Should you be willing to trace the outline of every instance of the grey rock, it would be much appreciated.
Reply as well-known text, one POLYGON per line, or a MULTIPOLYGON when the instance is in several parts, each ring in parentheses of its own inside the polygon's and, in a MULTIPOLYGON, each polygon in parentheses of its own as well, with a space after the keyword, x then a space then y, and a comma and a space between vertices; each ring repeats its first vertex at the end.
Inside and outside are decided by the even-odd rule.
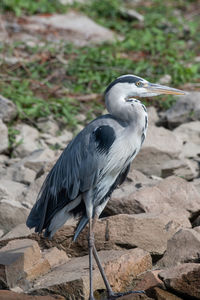
POLYGON ((30 234, 34 232, 34 229, 30 230, 26 225, 27 224, 24 223, 20 224, 11 229, 7 234, 2 237, 1 237, 0 241, 1 240, 13 239, 21 237, 26 237, 30 235, 30 234))
POLYGON ((28 189, 24 190, 23 197, 21 199, 22 204, 26 207, 30 209, 31 209, 33 205, 36 201, 38 194, 47 175, 48 174, 45 174, 35 180, 29 187, 28 189))
POLYGON ((44 168, 47 163, 50 162, 55 159, 55 152, 52 150, 48 148, 46 149, 39 149, 34 151, 29 155, 22 160, 19 164, 23 164, 24 166, 25 167, 30 169, 36 172, 38 172, 43 168, 44 168))
POLYGON ((132 205, 135 206, 136 214, 138 211, 160 213, 168 212, 172 210, 179 210, 182 214, 186 214, 191 216, 199 211, 200 201, 200 195, 193 184, 181 178, 173 176, 171 176, 159 182, 156 186, 144 188, 136 192, 132 196, 132 205))
MULTIPOLYGON (((3 179, 7 179, 11 180, 25 184, 29 184, 34 181, 34 180, 36 176, 36 172, 28 168, 25 168, 23 165, 19 166, 14 165, 4 169, 3 179)), ((0 179, 2 175, 0 171, 0 179)))
POLYGON ((1 95, 0 96, 0 119, 1 119, 6 123, 10 122, 11 121, 16 117, 17 113, 17 109, 15 104, 11 101, 1 95))
POLYGON ((195 121, 187 123, 186 123, 179 126, 173 130, 173 132, 182 142, 182 152, 185 157, 191 157, 198 158, 200 153, 200 121, 195 121))
POLYGON ((39 142, 39 134, 38 130, 26 124, 21 123, 16 126, 16 129, 19 130, 20 133, 16 136, 16 142, 18 145, 15 149, 14 154, 22 158, 28 155, 33 152, 33 151, 38 149, 42 147, 41 146, 39 142))
POLYGON ((51 136, 56 136, 59 130, 59 127, 56 121, 52 118, 47 118, 49 119, 43 118, 42 120, 42 118, 38 120, 37 125, 40 130, 44 133, 47 133, 53 135, 51 136))
POLYGON ((167 288, 173 289, 175 291, 184 296, 184 299, 186 299, 190 297, 195 297, 195 299, 199 299, 200 297, 200 264, 196 263, 185 263, 180 265, 171 267, 167 269, 162 271, 159 273, 159 277, 163 280, 167 288))
POLYGON ((50 146, 59 146, 60 149, 64 149, 71 140, 73 138, 73 134, 70 132, 66 130, 63 130, 61 134, 53 137, 52 135, 48 134, 42 134, 41 136, 45 141, 46 144, 50 146))
POLYGON ((3 123, 1 119, 0 120, 0 153, 2 153, 8 149, 8 131, 7 126, 3 123))
MULTIPOLYGON (((64 32, 62 35, 58 35, 58 40, 63 39, 73 43, 78 46, 82 46, 94 44, 98 44, 107 41, 114 41, 118 36, 111 31, 99 25, 92 20, 86 16, 76 12, 72 11, 62 15, 56 14, 47 17, 43 16, 34 16, 29 18, 29 26, 28 24, 29 30, 34 28, 36 32, 40 30, 47 31, 45 30, 50 27, 56 30, 64 32), (41 25, 43 27, 41 30, 41 25)), ((47 34, 46 38, 50 40, 53 38, 55 42, 56 39, 55 35, 51 36, 47 34)))
POLYGON ((174 236, 169 239, 167 243, 167 249, 163 256, 161 260, 158 261, 157 266, 162 267, 160 268, 174 266, 182 263, 197 262, 199 261, 200 253, 200 233, 199 233, 193 229, 180 229, 179 231, 174 234, 174 236))
POLYGON ((166 84, 170 84, 172 80, 172 79, 171 75, 167 74, 165 75, 159 79, 159 83, 165 85, 166 84))
POLYGON ((129 8, 124 7, 120 7, 119 10, 121 14, 125 17, 129 18, 130 19, 136 19, 141 22, 145 21, 144 20, 144 16, 136 11, 136 10, 129 8))
POLYGON ((12 200, 1 200, 0 203, 0 227, 3 231, 7 232, 9 231, 17 225, 23 223, 25 223, 27 218, 30 211, 21 205, 18 201, 12 200))
POLYGON ((180 140, 170 131, 162 127, 150 126, 147 131, 147 136, 142 148, 139 153, 134 160, 132 167, 138 170, 147 175, 152 175, 161 176, 162 166, 173 159, 178 159, 182 149, 182 144, 180 140))
POLYGON ((11 180, 1 179, 0 182, 0 201, 6 200, 10 201, 15 200, 13 201, 17 201, 19 200, 21 196, 23 191, 26 189, 25 185, 17 182, 15 182, 11 180))
POLYGON ((162 171, 161 176, 164 178, 168 177, 173 175, 181 177, 187 180, 191 180, 197 177, 199 173, 199 170, 198 163, 194 161, 187 159, 181 159, 179 160, 172 160, 169 162, 165 163, 162 167, 162 171))
POLYGON ((169 128, 174 128, 180 125, 181 124, 186 123, 191 121, 200 120, 200 92, 192 92, 185 95, 186 96, 181 96, 173 106, 164 113, 162 117, 167 121, 169 128))
POLYGON ((148 108, 147 106, 148 120, 148 124, 150 125, 154 125, 158 122, 159 118, 158 114, 155 108, 156 107, 150 106, 148 108))

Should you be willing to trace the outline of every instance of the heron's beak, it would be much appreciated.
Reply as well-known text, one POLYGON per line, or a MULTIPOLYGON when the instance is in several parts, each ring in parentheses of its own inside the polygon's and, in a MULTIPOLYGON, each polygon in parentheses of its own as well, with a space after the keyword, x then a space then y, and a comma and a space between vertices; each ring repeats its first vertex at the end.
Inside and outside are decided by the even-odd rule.
POLYGON ((148 92, 157 94, 158 95, 166 94, 179 95, 184 95, 187 93, 181 90, 169 87, 163 85, 157 84, 148 83, 145 87, 148 92))

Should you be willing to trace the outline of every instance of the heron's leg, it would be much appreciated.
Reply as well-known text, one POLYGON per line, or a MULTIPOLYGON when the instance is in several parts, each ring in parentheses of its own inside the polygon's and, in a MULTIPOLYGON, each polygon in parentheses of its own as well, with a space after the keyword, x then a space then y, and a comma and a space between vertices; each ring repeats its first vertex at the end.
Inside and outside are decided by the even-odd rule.
MULTIPOLYGON (((109 300, 113 300, 126 295, 138 293, 138 294, 143 293, 145 292, 143 291, 133 291, 118 293, 113 292, 113 291, 107 278, 104 270, 100 261, 100 259, 98 253, 96 249, 95 244, 93 244, 93 254, 100 272, 107 290, 109 300)), ((97 220, 98 220, 98 216, 99 215, 95 214, 92 225, 93 232, 94 232, 94 228, 97 220)))
MULTIPOLYGON (((93 244, 93 254, 95 259, 100 272, 102 277, 108 293, 109 297, 113 295, 114 295, 114 294, 107 278, 104 270, 100 261, 100 259, 98 253, 96 249, 95 244, 93 244)), ((98 219, 98 215, 96 213, 93 219, 92 228, 92 229, 94 233, 94 228, 96 223, 98 219)))
POLYGON ((94 237, 92 225, 92 218, 90 218, 89 221, 89 234, 88 239, 89 255, 89 271, 90 285, 90 289, 89 300, 95 300, 93 293, 93 276, 92 271, 93 273, 93 267, 92 256, 94 244, 94 237))

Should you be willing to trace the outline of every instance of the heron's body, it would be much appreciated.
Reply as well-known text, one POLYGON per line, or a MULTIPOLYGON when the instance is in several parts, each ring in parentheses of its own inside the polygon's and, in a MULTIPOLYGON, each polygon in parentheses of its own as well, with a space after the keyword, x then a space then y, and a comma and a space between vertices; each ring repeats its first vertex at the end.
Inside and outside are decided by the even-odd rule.
POLYGON ((165 93, 178 94, 184 93, 181 91, 151 83, 139 77, 131 75, 125 75, 118 78, 109 85, 105 92, 106 107, 107 107, 109 114, 99 117, 86 126, 71 142, 66 148, 48 175, 38 196, 37 201, 31 211, 27 221, 29 227, 35 227, 35 232, 41 232, 45 229, 45 236, 51 237, 68 219, 79 216, 80 220, 75 232, 74 239, 76 239, 79 234, 88 222, 89 222, 90 289, 90 300, 94 300, 92 289, 92 250, 110 296, 114 295, 101 266, 92 237, 92 226, 91 220, 100 215, 115 188, 124 181, 128 173, 132 161, 139 151, 145 139, 148 121, 146 108, 141 102, 133 97, 139 96, 143 97, 148 96, 153 96, 165 93))

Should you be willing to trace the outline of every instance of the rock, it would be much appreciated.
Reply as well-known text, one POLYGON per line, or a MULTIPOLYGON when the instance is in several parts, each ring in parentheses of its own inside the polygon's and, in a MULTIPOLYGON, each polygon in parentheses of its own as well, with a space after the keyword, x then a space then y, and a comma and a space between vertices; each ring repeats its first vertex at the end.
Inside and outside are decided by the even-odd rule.
POLYGON ((25 223, 21 224, 20 224, 16 226, 12 229, 5 235, 0 239, 1 240, 15 239, 16 238, 29 236, 32 232, 34 232, 33 228, 31 231, 28 227, 27 227, 25 223))
POLYGON ((7 123, 11 121, 16 117, 17 113, 17 108, 15 104, 11 101, 1 95, 0 96, 0 120, 1 118, 3 122, 7 123))
POLYGON ((118 37, 112 31, 104 27, 99 25, 85 15, 79 13, 74 11, 69 12, 61 15, 59 14, 55 14, 48 16, 37 16, 29 17, 29 23, 33 23, 25 26, 24 25, 25 29, 33 30, 34 27, 36 33, 40 29, 45 32, 48 27, 49 29, 49 34, 46 35, 46 39, 51 40, 54 38, 54 41, 59 41, 61 38, 78 46, 83 46, 102 43, 108 41, 113 41, 118 37), (52 30, 59 32, 60 30, 60 34, 55 35, 55 32, 52 36, 52 30))
POLYGON ((195 144, 200 145, 200 121, 195 121, 183 124, 182 124, 173 130, 173 133, 180 139, 181 139, 184 144, 188 142, 191 142, 195 144))
POLYGON ((21 200, 20 198, 22 193, 25 189, 26 188, 25 185, 20 183, 9 180, 3 179, 1 179, 0 184, 0 202, 4 200, 13 201, 11 200, 18 201, 16 200, 21 200))
POLYGON ((160 272, 160 270, 150 270, 138 276, 137 277, 134 281, 134 290, 141 290, 148 291, 148 295, 153 288, 158 287, 164 288, 164 284, 162 280, 158 277, 158 275, 160 272))
POLYGON ((148 107, 147 108, 148 118, 148 122, 149 126, 150 126, 154 125, 158 122, 159 118, 158 114, 154 106, 150 106, 148 107))
POLYGON ((172 79, 171 75, 167 74, 163 76, 159 79, 159 83, 163 85, 165 85, 166 83, 166 85, 171 83, 172 79))
POLYGON ((48 174, 45 174, 35 180, 32 184, 31 183, 29 187, 26 191, 25 189, 22 200, 22 204, 30 209, 31 209, 33 205, 36 201, 38 194, 47 175, 48 174))
POLYGON ((67 144, 72 140, 73 136, 74 135, 70 132, 66 130, 63 130, 61 134, 55 137, 51 137, 53 136, 49 134, 45 134, 41 135, 45 141, 46 144, 54 147, 59 149, 63 149, 66 148, 67 144))
POLYGON ((166 120, 168 124, 168 127, 172 129, 180 125, 181 124, 186 123, 192 121, 200 120, 200 93, 198 92, 192 92, 180 97, 174 105, 163 114, 162 118, 166 120))
POLYGON ((56 136, 59 130, 59 127, 56 121, 51 117, 47 119, 45 118, 41 118, 37 121, 37 125, 40 130, 44 133, 52 134, 50 135, 52 136, 56 136))
POLYGON ((55 159, 55 153, 53 150, 46 148, 48 149, 40 149, 36 150, 33 152, 28 156, 24 158, 22 162, 19 163, 21 164, 23 163, 25 167, 26 167, 33 170, 33 171, 38 172, 45 167, 45 165, 55 159))
MULTIPOLYGON (((153 255, 162 255, 165 251, 167 247, 167 242, 169 238, 173 236, 176 231, 181 227, 173 219, 173 221, 167 216, 159 215, 147 214, 128 215, 124 214, 113 216, 106 218, 100 219, 95 229, 95 237, 96 235, 95 243, 97 250, 108 249, 112 249, 118 247, 125 248, 129 248, 127 249, 138 247, 144 250, 149 252, 153 255)), ((77 240, 77 246, 82 247, 86 249, 88 248, 87 237, 87 230, 80 234, 80 236, 77 240)))
POLYGON ((155 290, 156 299, 159 300, 182 300, 182 298, 178 297, 173 294, 172 294, 165 290, 161 289, 157 287, 153 290, 155 290))
POLYGON ((22 223, 25 222, 28 216, 29 212, 30 211, 23 206, 17 201, 13 200, 3 200, 1 201, 0 202, 0 228, 7 232, 9 231, 17 225, 22 223))
POLYGON ((144 16, 137 12, 136 10, 128 8, 123 7, 119 7, 119 11, 122 15, 122 16, 132 20, 132 19, 136 19, 141 22, 145 21, 144 20, 144 16))
MULTIPOLYGON (((35 293, 40 294, 44 291, 48 291, 50 293, 58 293, 68 299, 69 297, 75 299, 88 299, 89 293, 88 255, 83 257, 73 258, 69 262, 54 269, 49 273, 39 278, 35 283, 33 289, 35 293)), ((151 256, 146 252, 138 248, 136 249, 117 251, 113 250, 111 251, 103 251, 99 252, 99 255, 110 283, 114 291, 122 291, 129 285, 131 280, 139 274, 151 268, 151 256)), ((96 265, 94 265, 93 278, 93 283, 94 291, 105 289, 103 281, 96 265)))
POLYGON ((4 232, 1 228, 0 231, 0 240, 4 234, 4 232))
POLYGON ((6 169, 6 174, 4 174, 3 178, 6 179, 11 180, 25 184, 29 184, 34 181, 35 177, 36 177, 36 173, 35 171, 28 168, 26 168, 22 165, 16 165, 18 164, 11 166, 6 169))
POLYGON ((167 249, 164 255, 161 260, 158 261, 157 265, 160 267, 169 267, 174 266, 181 263, 196 262, 200 261, 199 260, 200 254, 200 233, 199 233, 193 229, 181 229, 177 232, 168 240, 167 245, 167 249))
POLYGON ((200 195, 200 178, 197 178, 192 181, 192 182, 195 187, 199 193, 200 195))
MULTIPOLYGON (((136 213, 146 212, 167 214, 170 212, 176 211, 179 217, 183 220, 181 217, 180 213, 186 216, 191 216, 195 213, 199 211, 200 199, 200 195, 192 183, 188 182, 180 177, 171 176, 159 182, 156 186, 144 188, 134 193, 130 201, 132 200, 132 211, 136 213)), ((188 223, 184 221, 184 226, 188 223)))
POLYGON ((199 172, 198 169, 198 163, 194 161, 192 161, 188 159, 178 159, 176 160, 172 160, 169 162, 165 163, 162 167, 162 171, 161 176, 164 178, 174 175, 185 179, 187 180, 191 180, 197 177, 199 172))
POLYGON ((50 267, 49 263, 46 259, 42 259, 39 246, 38 246, 37 242, 29 239, 19 239, 17 240, 13 240, 9 242, 6 246, 0 249, 0 266, 1 280, 7 287, 12 288, 18 286, 24 289, 29 288, 29 284, 26 280, 30 281, 45 273, 49 271, 50 267))
POLYGON ((192 228, 199 233, 200 233, 200 226, 195 226, 197 227, 192 228))
POLYGON ((18 144, 14 151, 14 154, 22 158, 28 155, 34 151, 42 147, 40 146, 39 141, 39 131, 34 128, 26 124, 18 124, 16 127, 17 131, 18 129, 20 133, 16 136, 16 144, 18 144))
POLYGON ((7 150, 8 148, 8 131, 7 126, 3 123, 1 119, 0 120, 0 142, 1 140, 0 145, 0 153, 1 153, 7 150))
POLYGON ((186 263, 173 267, 169 268, 160 272, 159 276, 164 282, 167 288, 170 288, 184 296, 184 300, 188 296, 194 297, 198 299, 200 298, 200 264, 194 263, 186 263))
POLYGON ((119 300, 150 300, 153 298, 150 298, 146 295, 143 293, 137 293, 133 294, 127 295, 117 298, 119 300))
POLYGON ((200 121, 193 121, 195 122, 191 122, 183 124, 179 126, 173 130, 174 134, 182 141, 182 152, 184 157, 193 158, 198 158, 200 154, 200 121))
POLYGON ((59 295, 55 295, 39 296, 35 296, 29 295, 22 293, 18 293, 13 291, 5 290, 0 290, 0 299, 3 300, 65 300, 65 298, 59 295))
POLYGON ((59 265, 66 263, 69 259, 67 255, 63 250, 59 250, 58 248, 54 247, 53 248, 46 250, 44 250, 43 255, 43 256, 49 263, 51 268, 52 268, 59 265))
POLYGON ((163 165, 169 162, 173 159, 178 159, 181 152, 181 147, 182 145, 179 139, 170 131, 166 129, 161 127, 149 126, 146 139, 141 150, 134 160, 132 167, 138 170, 147 175, 152 175, 161 176, 161 172, 163 165))

